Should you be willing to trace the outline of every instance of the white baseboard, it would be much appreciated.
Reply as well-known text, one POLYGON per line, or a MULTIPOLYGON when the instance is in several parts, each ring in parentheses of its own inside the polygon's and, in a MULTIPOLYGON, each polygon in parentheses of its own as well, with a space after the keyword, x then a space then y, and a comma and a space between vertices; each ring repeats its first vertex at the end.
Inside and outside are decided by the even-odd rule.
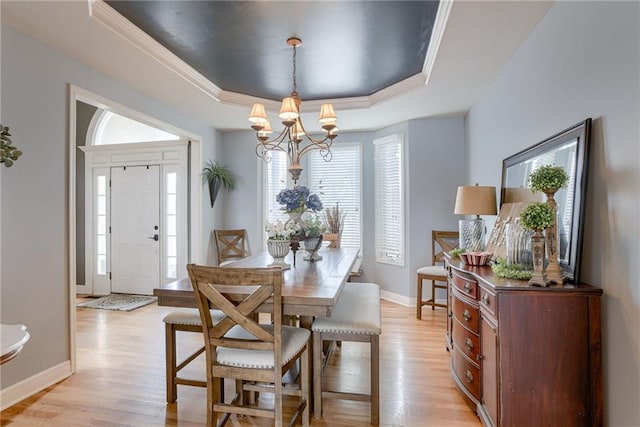
POLYGON ((4 389, 0 390, 0 410, 4 410, 27 398, 48 387, 72 375, 70 360, 61 363, 11 386, 4 389))
MULTIPOLYGON (((381 290, 381 299, 385 300, 405 306, 410 307, 416 307, 416 297, 409 297, 398 294, 392 293, 387 291, 381 290)), ((442 299, 436 299, 436 302, 439 303, 446 304, 446 300, 442 299)))

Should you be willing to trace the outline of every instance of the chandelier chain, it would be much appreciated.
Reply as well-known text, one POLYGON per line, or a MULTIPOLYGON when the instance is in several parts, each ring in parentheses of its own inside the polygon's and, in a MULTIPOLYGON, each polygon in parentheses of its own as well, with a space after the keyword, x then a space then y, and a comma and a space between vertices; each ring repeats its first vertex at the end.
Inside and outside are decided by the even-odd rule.
POLYGON ((296 92, 297 92, 296 72, 296 47, 294 44, 293 49, 293 91, 296 92))

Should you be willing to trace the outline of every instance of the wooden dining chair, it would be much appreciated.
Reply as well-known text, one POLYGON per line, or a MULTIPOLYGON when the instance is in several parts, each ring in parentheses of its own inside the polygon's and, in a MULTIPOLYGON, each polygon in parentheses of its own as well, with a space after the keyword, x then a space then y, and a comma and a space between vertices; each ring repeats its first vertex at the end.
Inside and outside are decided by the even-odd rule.
POLYGON ((227 230, 217 229, 214 233, 216 243, 218 266, 222 266, 227 265, 234 261, 244 258, 248 255, 247 244, 246 230, 242 229, 231 229, 227 230))
POLYGON ((283 274, 281 268, 241 268, 200 266, 191 263, 187 268, 198 305, 205 341, 205 349, 207 368, 207 425, 217 426, 219 416, 223 425, 231 414, 266 417, 274 420, 273 426, 283 426, 283 395, 293 395, 298 397, 297 406, 291 419, 291 425, 301 420, 303 426, 309 426, 309 407, 310 385, 309 350, 310 330, 282 325, 283 312, 282 293, 283 274), (268 391, 274 394, 274 407, 270 408, 257 405, 245 397, 245 382, 251 382, 246 389, 252 391, 268 391), (224 402, 221 387, 225 378, 235 379, 236 383, 236 394, 230 402, 224 402), (300 369, 299 384, 283 386, 283 376, 299 362, 300 369), (254 315, 258 311, 271 314, 272 324, 264 325, 258 323, 254 315), (226 317, 216 324, 211 315, 210 308, 216 308, 222 311, 226 317), (267 384, 263 388, 257 384, 267 384))
POLYGON ((417 319, 421 319, 422 307, 426 305, 431 307, 433 311, 437 307, 448 308, 448 295, 447 272, 444 266, 444 253, 449 251, 457 247, 459 242, 459 233, 456 231, 444 231, 432 230, 431 248, 432 250, 432 265, 422 267, 417 270, 417 319), (429 280, 432 282, 431 291, 431 298, 427 300, 423 300, 423 280, 429 280), (446 304, 437 303, 435 298, 436 294, 436 289, 443 289, 447 290, 446 304))

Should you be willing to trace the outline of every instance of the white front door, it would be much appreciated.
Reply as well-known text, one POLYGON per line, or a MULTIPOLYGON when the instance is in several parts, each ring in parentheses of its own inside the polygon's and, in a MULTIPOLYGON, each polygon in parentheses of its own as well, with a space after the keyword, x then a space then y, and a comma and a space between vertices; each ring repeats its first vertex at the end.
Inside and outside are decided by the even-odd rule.
POLYGON ((159 166, 111 167, 111 291, 117 293, 126 293, 151 295, 154 288, 159 285, 160 261, 160 207, 159 166))

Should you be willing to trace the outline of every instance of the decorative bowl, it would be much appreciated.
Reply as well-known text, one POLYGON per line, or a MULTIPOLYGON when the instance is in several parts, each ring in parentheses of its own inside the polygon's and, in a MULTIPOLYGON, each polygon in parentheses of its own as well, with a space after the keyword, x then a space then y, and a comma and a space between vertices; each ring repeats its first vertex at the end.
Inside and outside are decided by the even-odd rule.
POLYGON ((480 266, 487 265, 491 259, 493 253, 484 251, 486 252, 469 252, 463 253, 459 255, 460 257, 466 265, 476 266, 480 266))

